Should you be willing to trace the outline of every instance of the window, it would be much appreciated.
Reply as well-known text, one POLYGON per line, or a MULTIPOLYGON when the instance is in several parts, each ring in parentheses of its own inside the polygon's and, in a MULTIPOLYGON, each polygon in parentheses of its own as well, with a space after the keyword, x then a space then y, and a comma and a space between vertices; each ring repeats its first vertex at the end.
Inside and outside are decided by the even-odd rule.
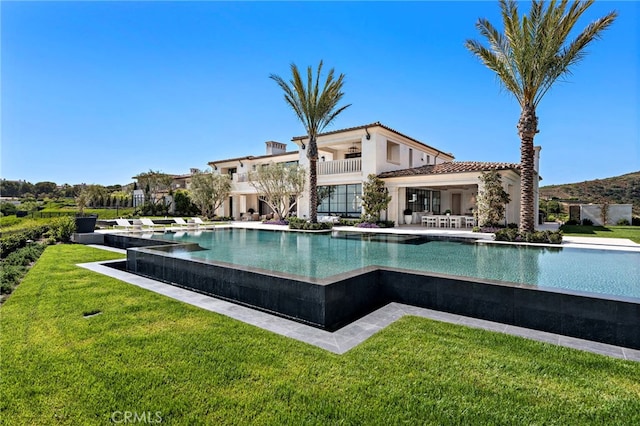
POLYGON ((347 185, 318 186, 318 196, 319 204, 317 210, 318 214, 329 215, 338 215, 342 217, 359 217, 361 214, 361 208, 362 184, 349 184, 347 185))
POLYGON ((392 163, 399 164, 400 162, 400 145, 396 143, 389 141, 387 141, 387 161, 392 163))
POLYGON ((440 201, 441 195, 440 191, 435 191, 417 188, 406 188, 406 203, 405 208, 408 208, 415 212, 430 211, 436 214, 440 214, 440 201))
POLYGON ((430 155, 426 155, 426 164, 430 164, 430 155))

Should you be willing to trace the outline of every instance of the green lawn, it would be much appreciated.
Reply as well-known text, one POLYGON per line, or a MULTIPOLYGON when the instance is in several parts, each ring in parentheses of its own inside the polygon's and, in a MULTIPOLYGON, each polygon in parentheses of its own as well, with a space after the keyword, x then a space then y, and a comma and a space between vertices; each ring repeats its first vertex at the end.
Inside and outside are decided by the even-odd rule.
POLYGON ((624 238, 629 239, 637 243, 640 243, 640 226, 592 226, 570 225, 564 225, 559 229, 562 230, 564 235, 571 236, 597 237, 610 238, 624 238))
POLYGON ((162 424, 375 424, 598 424, 640 424, 640 363, 625 361, 485 331, 413 317, 400 320, 342 356, 137 288, 137 287, 78 268, 75 263, 117 258, 115 254, 77 245, 50 246, 7 302, 0 308, 1 354, 0 418, 4 424, 103 424, 122 419, 125 411, 162 419, 162 424), (97 311, 102 313, 85 319, 82 314, 97 311))

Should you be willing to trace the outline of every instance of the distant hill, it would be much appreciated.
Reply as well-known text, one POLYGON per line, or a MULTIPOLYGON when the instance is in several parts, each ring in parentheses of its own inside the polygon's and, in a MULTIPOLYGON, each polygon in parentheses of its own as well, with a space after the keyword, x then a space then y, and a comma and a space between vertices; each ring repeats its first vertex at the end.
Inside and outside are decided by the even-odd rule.
POLYGON ((640 171, 619 176, 603 179, 599 179, 577 183, 545 186, 540 188, 540 198, 556 198, 562 201, 588 203, 597 203, 604 198, 611 203, 628 204, 633 204, 633 212, 634 216, 640 216, 640 171))

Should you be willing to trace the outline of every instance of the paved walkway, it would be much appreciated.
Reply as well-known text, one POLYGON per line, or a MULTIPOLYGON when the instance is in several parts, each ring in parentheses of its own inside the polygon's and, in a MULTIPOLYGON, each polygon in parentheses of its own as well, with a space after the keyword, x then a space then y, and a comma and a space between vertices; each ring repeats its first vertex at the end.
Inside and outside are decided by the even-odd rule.
MULTIPOLYGON (((230 317, 275 333, 308 343, 340 355, 361 343, 377 332, 405 315, 416 316, 519 336, 534 340, 591 352, 613 357, 640 362, 640 350, 626 348, 493 322, 396 303, 391 303, 334 332, 330 332, 302 324, 260 311, 143 277, 107 266, 108 262, 83 263, 79 266, 117 279, 189 304, 230 317)), ((123 253, 123 250, 98 245, 92 247, 123 253)))

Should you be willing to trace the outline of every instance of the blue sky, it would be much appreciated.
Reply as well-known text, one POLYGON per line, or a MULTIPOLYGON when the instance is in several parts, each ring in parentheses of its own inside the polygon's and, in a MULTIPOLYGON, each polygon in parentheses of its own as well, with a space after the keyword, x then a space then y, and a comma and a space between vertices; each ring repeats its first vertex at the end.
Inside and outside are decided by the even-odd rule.
MULTIPOLYGON (((205 168, 208 161, 247 155, 263 155, 267 139, 288 143, 288 150, 296 149, 290 138, 306 133, 269 76, 272 72, 288 78, 292 61, 303 68, 323 60, 326 66, 346 75, 344 102, 353 104, 328 129, 333 130, 377 121, 464 160, 519 162, 519 143, 516 126, 520 110, 515 100, 500 88, 495 76, 464 48, 466 38, 480 39, 474 24, 481 16, 500 26, 498 2, 319 2, 1 2, 1 177, 35 182, 125 184, 135 175, 150 169, 177 174, 187 173, 191 167, 205 168)), ((577 27, 581 28, 614 9, 621 13, 615 24, 589 50, 589 55, 574 69, 569 81, 558 83, 542 100, 538 110, 540 132, 534 143, 542 146, 541 173, 546 185, 602 178, 640 170, 640 76, 640 3, 603 1, 594 3, 577 27)))

